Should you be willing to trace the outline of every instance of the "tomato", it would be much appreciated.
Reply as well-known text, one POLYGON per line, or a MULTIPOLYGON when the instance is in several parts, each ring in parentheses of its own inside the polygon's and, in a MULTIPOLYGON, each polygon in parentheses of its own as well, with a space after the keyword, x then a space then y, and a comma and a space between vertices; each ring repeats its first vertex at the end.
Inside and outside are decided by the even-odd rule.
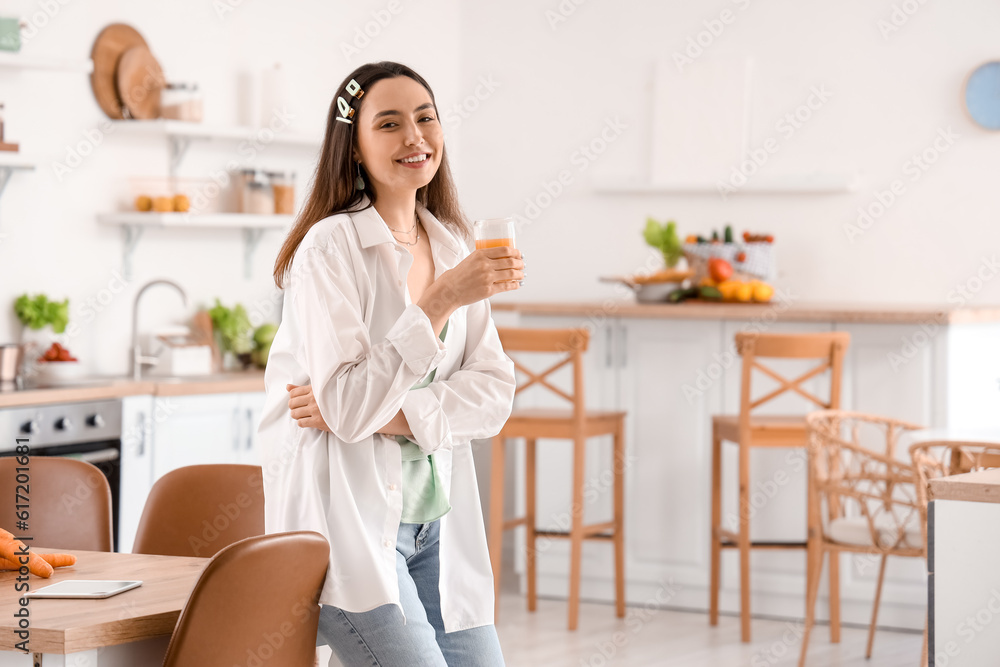
POLYGON ((721 258, 711 258, 708 262, 708 270, 711 277, 718 283, 724 282, 731 277, 733 273, 733 269, 729 262, 721 258))

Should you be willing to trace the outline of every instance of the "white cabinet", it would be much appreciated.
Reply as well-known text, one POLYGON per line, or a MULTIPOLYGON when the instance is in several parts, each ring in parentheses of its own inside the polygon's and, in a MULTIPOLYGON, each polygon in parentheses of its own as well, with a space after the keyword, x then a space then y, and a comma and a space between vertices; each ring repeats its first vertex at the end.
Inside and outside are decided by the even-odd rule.
POLYGON ((260 455, 256 430, 265 397, 265 392, 251 392, 157 397, 155 403, 158 416, 154 425, 154 450, 153 475, 155 479, 176 468, 189 465, 216 463, 237 463, 260 464, 260 455))
POLYGON ((266 392, 238 393, 239 401, 240 426, 241 430, 240 439, 241 444, 238 462, 251 465, 261 465, 261 453, 257 426, 260 421, 266 398, 266 392))
MULTIPOLYGON (((722 327, 718 321, 622 318, 619 329, 627 354, 618 367, 619 407, 628 413, 626 424, 626 573, 630 581, 657 583, 672 579, 679 592, 707 583, 709 556, 709 487, 711 459, 711 416, 721 411, 726 361, 722 356, 722 327)), ((610 549, 601 576, 612 576, 610 549)), ((691 606, 701 601, 676 598, 673 602, 691 606)))
POLYGON ((118 548, 120 553, 130 553, 143 508, 153 481, 153 458, 152 435, 154 416, 153 397, 149 395, 127 396, 122 399, 122 426, 120 472, 118 548))
POLYGON ((156 397, 157 411, 165 416, 157 420, 154 432, 154 480, 174 469, 188 465, 237 462, 241 455, 239 398, 237 393, 156 397))

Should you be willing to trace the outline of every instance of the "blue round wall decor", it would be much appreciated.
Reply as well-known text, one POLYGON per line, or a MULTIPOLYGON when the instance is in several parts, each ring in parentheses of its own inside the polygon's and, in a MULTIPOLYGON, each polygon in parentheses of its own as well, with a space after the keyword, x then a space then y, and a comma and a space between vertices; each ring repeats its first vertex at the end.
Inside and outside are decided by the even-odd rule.
POLYGON ((1000 61, 986 62, 974 70, 970 75, 966 83, 965 96, 966 106, 972 118, 976 123, 984 128, 992 130, 1000 130, 1000 61))

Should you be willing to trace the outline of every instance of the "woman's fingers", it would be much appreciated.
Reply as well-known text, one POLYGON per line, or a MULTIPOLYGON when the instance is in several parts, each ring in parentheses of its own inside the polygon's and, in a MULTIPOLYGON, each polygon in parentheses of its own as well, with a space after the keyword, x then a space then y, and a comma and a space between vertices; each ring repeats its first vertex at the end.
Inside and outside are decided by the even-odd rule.
POLYGON ((505 269, 507 270, 495 271, 495 282, 506 281, 516 281, 524 278, 523 271, 517 269, 505 269))

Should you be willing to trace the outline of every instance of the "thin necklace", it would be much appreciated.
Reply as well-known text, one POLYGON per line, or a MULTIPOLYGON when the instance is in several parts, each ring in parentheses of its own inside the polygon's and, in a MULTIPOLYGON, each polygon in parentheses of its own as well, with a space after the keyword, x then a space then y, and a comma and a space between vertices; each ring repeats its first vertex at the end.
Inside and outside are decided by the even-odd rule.
MULTIPOLYGON (((415 211, 414 223, 410 230, 406 231, 400 230, 396 230, 393 228, 387 226, 390 230, 397 233, 401 233, 408 234, 413 232, 416 227, 418 219, 415 211)), ((407 246, 414 246, 419 242, 420 236, 418 232, 415 239, 412 243, 395 239, 397 242, 407 246)))

